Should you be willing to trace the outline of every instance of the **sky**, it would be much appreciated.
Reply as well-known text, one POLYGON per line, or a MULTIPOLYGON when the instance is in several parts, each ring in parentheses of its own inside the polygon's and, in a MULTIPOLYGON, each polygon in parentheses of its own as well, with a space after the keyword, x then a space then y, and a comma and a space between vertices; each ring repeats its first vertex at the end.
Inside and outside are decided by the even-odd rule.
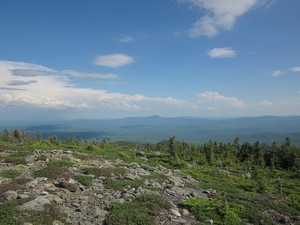
POLYGON ((1 0, 0 9, 0 120, 58 120, 139 117, 155 115, 166 117, 188 116, 207 117, 234 117, 271 115, 278 116, 300 115, 300 0, 88 0, 1 0))

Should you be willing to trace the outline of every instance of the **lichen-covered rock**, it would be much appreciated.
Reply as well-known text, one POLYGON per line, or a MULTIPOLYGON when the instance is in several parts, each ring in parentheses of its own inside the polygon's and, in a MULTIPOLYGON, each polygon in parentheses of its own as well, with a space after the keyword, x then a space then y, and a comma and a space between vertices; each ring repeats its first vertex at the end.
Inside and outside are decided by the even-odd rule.
POLYGON ((17 208, 24 210, 43 211, 44 210, 44 206, 47 205, 51 205, 51 202, 47 199, 44 197, 40 196, 35 199, 26 203, 25 203, 17 208))
POLYGON ((18 195, 19 194, 15 191, 7 191, 3 193, 3 198, 7 201, 11 201, 17 199, 18 195))

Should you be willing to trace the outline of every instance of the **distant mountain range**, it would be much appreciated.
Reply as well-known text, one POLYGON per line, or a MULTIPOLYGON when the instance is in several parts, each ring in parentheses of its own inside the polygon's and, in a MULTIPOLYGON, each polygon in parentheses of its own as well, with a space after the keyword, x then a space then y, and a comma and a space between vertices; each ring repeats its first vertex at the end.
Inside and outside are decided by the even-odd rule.
POLYGON ((300 116, 291 116, 283 117, 269 116, 257 117, 227 118, 213 118, 177 117, 173 118, 156 116, 148 117, 134 117, 119 119, 86 120, 84 119, 67 121, 49 122, 32 122, 16 121, 14 122, 0 121, 0 130, 6 128, 10 130, 14 129, 25 130, 27 135, 34 135, 37 131, 41 131, 42 135, 46 138, 53 135, 57 135, 59 139, 74 138, 90 140, 108 138, 112 141, 128 141, 142 143, 156 143, 168 139, 168 137, 175 135, 177 141, 185 141, 191 143, 203 143, 210 140, 224 143, 233 142, 236 137, 239 137, 241 142, 247 141, 252 142, 258 141, 270 144, 275 141, 279 144, 285 141, 285 137, 289 137, 294 146, 300 146, 300 116))

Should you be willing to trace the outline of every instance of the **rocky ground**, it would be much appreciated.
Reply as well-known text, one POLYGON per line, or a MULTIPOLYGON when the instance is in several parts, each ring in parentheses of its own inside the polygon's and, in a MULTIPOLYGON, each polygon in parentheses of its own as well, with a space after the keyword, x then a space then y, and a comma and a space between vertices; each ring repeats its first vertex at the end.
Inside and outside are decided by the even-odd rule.
MULTIPOLYGON (((155 218, 156 224, 183 224, 188 225, 197 223, 197 221, 191 213, 185 209, 181 208, 178 204, 190 197, 194 197, 198 196, 204 199, 208 199, 209 194, 214 190, 201 190, 197 187, 198 181, 187 175, 177 170, 171 170, 159 165, 154 167, 146 165, 142 163, 127 163, 121 160, 116 160, 104 159, 98 156, 92 156, 81 153, 70 151, 57 150, 45 151, 35 150, 24 158, 28 164, 22 165, 15 165, 11 163, 0 162, 0 172, 6 170, 15 170, 21 173, 21 177, 24 184, 15 190, 12 188, 2 193, 2 201, 8 201, 19 198, 27 198, 32 197, 32 200, 20 206, 21 209, 35 210, 37 211, 42 210, 47 205, 54 205, 58 207, 60 211, 67 215, 66 222, 70 224, 90 225, 91 224, 102 224, 109 212, 109 207, 112 202, 123 203, 132 201, 137 197, 143 194, 160 195, 172 204, 171 210, 162 210, 155 218), (34 176, 32 173, 46 167, 49 162, 62 160, 60 159, 67 159, 74 164, 68 168, 61 167, 57 172, 56 176, 51 178, 34 176), (106 188, 104 183, 108 176, 110 180, 127 181, 143 181, 139 187, 126 186, 120 190, 115 190, 106 188), (97 176, 85 173, 86 168, 101 168, 106 171, 112 171, 109 175, 97 176), (88 176, 92 178, 92 183, 88 186, 79 183, 74 177, 76 175, 88 176), (115 168, 123 169, 121 174, 115 168), (161 174, 160 179, 156 177, 161 174)), ((2 186, 11 182, 12 178, 8 178, 0 177, 0 183, 2 186)), ((0 156, 5 157, 15 152, 13 151, 1 151, 0 156)), ((148 160, 144 155, 139 153, 142 160, 148 160)), ((53 221, 53 224, 64 224, 60 221, 53 221)), ((206 221, 208 224, 212 221, 206 221)))

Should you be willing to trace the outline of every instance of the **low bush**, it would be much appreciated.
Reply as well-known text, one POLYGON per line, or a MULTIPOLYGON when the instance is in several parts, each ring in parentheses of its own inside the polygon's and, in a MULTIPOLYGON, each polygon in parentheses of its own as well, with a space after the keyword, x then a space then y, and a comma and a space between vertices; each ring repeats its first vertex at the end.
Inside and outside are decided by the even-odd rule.
POLYGON ((182 205, 192 211, 197 217, 197 219, 203 222, 212 219, 214 222, 214 224, 231 225, 241 225, 246 223, 241 217, 245 210, 244 206, 234 203, 228 203, 225 198, 220 197, 212 200, 204 200, 198 197, 194 198, 190 198, 183 203, 182 205))
POLYGON ((110 207, 110 212, 104 222, 105 225, 120 225, 118 224, 127 225, 155 225, 154 216, 159 212, 164 209, 168 209, 171 207, 169 203, 160 196, 154 195, 141 195, 132 202, 122 204, 112 203, 110 207))
POLYGON ((84 173, 87 174, 95 175, 97 177, 103 176, 106 177, 111 177, 112 174, 119 176, 124 176, 127 172, 128 171, 124 168, 105 168, 89 167, 91 168, 86 168, 84 169, 84 173))
POLYGON ((23 158, 21 158, 13 156, 6 156, 8 157, 4 157, 4 162, 7 163, 11 163, 15 165, 20 165, 18 164, 26 165, 27 163, 27 161, 23 158))
POLYGON ((13 170, 5 170, 1 172, 0 175, 1 177, 8 178, 15 178, 21 176, 21 173, 19 171, 13 170))
POLYGON ((66 217, 57 207, 50 205, 51 206, 46 206, 43 211, 40 212, 36 211, 26 211, 18 209, 17 206, 19 206, 33 199, 31 198, 27 198, 23 199, 20 199, 12 201, 2 203, 0 206, 0 224, 2 225, 13 224, 17 225, 18 224, 23 224, 26 222, 34 224, 52 225, 53 220, 58 220, 64 222, 65 224, 65 217, 66 217))
POLYGON ((87 186, 88 187, 91 185, 92 181, 92 177, 87 176, 83 175, 77 175, 73 177, 73 178, 83 185, 87 186))
POLYGON ((33 172, 33 175, 36 177, 46 177, 52 179, 56 179, 61 178, 68 179, 74 175, 65 167, 70 167, 74 165, 74 163, 67 159, 63 159, 59 161, 52 161, 48 163, 46 167, 39 170, 33 172))
POLYGON ((32 180, 28 178, 17 178, 13 180, 8 183, 2 184, 0 184, 0 196, 5 192, 9 190, 16 190, 22 187, 22 186, 32 180))
POLYGON ((109 178, 105 178, 107 179, 104 179, 103 183, 105 187, 105 188, 109 189, 122 191, 125 187, 130 186, 132 188, 136 188, 136 189, 140 186, 141 186, 144 181, 145 180, 140 179, 130 180, 125 179, 123 180, 113 180, 109 178))

